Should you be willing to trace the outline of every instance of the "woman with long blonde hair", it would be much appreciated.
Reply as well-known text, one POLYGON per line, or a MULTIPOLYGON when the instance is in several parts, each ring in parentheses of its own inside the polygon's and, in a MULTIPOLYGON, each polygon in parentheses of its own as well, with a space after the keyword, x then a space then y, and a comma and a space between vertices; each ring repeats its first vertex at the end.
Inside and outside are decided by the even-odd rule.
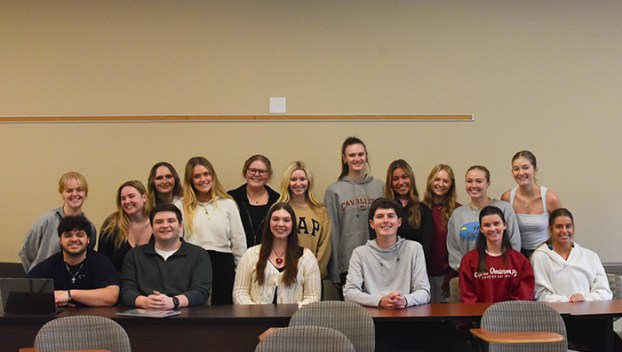
POLYGON ((174 203, 183 212, 184 234, 184 240, 204 248, 209 253, 212 264, 213 276, 211 300, 212 304, 232 304, 232 290, 235 274, 235 269, 246 249, 246 243, 245 234, 236 204, 224 190, 211 163, 205 157, 191 157, 187 163, 185 169, 183 189, 183 198, 174 203))
POLYGON ((297 215, 298 243, 303 247, 308 249, 316 256, 322 277, 326 276, 328 263, 331 251, 331 241, 330 237, 331 225, 327 210, 322 203, 318 201, 313 191, 314 183, 314 179, 310 170, 304 162, 300 161, 294 161, 288 165, 283 175, 280 190, 281 197, 277 201, 290 204, 297 215))
POLYGON ((151 237, 152 231, 149 219, 149 197, 145 187, 140 181, 134 180, 130 180, 120 185, 116 194, 116 206, 117 210, 106 219, 101 227, 99 240, 98 251, 111 259, 118 273, 120 273, 126 253, 132 248, 138 246, 148 243, 151 237))
POLYGON ((449 165, 443 164, 437 164, 432 168, 427 179, 426 188, 423 199, 423 203, 430 207, 434 224, 434 230, 431 242, 431 247, 429 253, 426 257, 426 263, 431 289, 431 303, 449 302, 449 280, 458 274, 450 268, 448 260, 447 241, 447 225, 452 212, 461 205, 457 200, 457 196, 455 178, 453 170, 449 165))

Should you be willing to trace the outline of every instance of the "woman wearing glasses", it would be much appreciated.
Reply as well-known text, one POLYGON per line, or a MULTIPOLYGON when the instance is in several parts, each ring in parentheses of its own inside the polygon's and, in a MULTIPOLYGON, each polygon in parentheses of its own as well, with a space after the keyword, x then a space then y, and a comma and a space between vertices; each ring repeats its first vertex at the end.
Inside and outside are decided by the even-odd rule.
POLYGON ((183 212, 184 240, 206 249, 209 254, 212 265, 213 276, 211 302, 213 304, 232 304, 232 291, 235 274, 235 269, 247 248, 245 240, 244 232, 237 208, 234 202, 224 190, 211 163, 205 157, 194 157, 187 161, 184 175, 183 198, 173 203, 183 212))
POLYGON ((261 243, 261 236, 263 229, 265 218, 271 206, 276 203, 280 195, 266 184, 272 175, 272 169, 270 160, 262 155, 258 154, 252 156, 245 161, 242 172, 247 182, 236 189, 227 192, 234 199, 238 206, 240 215, 246 236, 247 248, 261 243))

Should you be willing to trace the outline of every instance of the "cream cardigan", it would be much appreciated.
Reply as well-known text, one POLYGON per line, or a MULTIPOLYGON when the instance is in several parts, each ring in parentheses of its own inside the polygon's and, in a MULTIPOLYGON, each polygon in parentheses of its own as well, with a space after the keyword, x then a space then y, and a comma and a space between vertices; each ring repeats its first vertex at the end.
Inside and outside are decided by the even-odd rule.
POLYGON ((250 248, 246 251, 237 267, 235 281, 233 289, 233 304, 273 304, 275 291, 277 295, 276 303, 297 303, 301 305, 319 301, 321 293, 321 279, 317 261, 313 253, 305 248, 302 256, 298 262, 298 270, 296 282, 287 287, 282 282, 283 273, 279 272, 271 263, 267 263, 264 273, 264 285, 259 285, 256 280, 256 264, 258 260, 261 244, 250 248))

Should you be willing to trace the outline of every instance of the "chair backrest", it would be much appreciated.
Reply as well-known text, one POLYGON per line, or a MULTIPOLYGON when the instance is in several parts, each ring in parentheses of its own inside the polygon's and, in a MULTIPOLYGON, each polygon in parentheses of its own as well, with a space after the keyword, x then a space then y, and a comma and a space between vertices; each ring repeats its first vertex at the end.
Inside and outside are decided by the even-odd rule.
POLYGON ((490 331, 501 332, 539 331, 554 332, 564 336, 564 341, 555 343, 529 344, 502 344, 490 343, 488 351, 567 351, 568 345, 565 324, 559 313, 551 307, 541 302, 527 301, 504 301, 492 305, 484 312, 481 322, 481 327, 490 331))
POLYGON ((607 272, 607 276, 609 283, 609 285, 613 295, 613 299, 622 299, 622 277, 619 275, 608 273, 607 272))
POLYGON ((52 320, 45 324, 39 331, 36 336, 34 346, 41 352, 54 351, 100 349, 109 350, 113 352, 131 352, 130 342, 127 334, 123 328, 117 323, 111 319, 99 316, 82 315, 78 316, 63 317, 52 320))
POLYGON ((303 352, 354 352, 356 351, 351 341, 343 334, 337 330, 325 327, 315 326, 295 326, 279 329, 267 337, 257 345, 255 352, 288 352, 292 351, 303 352))
POLYGON ((367 310, 356 303, 340 301, 321 301, 305 305, 298 309, 293 315, 288 326, 293 326, 310 325, 328 327, 341 332, 350 340, 358 352, 373 352, 375 349, 375 329, 373 320, 367 310))
POLYGON ((459 277, 456 276, 449 280, 449 289, 450 293, 449 302, 452 303, 459 303, 461 302, 459 285, 459 277))

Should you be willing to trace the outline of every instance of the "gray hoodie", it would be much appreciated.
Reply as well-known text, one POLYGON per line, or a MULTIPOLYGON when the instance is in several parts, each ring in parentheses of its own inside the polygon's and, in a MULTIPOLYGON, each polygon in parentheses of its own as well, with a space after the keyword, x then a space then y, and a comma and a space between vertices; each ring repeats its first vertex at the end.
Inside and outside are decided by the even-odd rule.
POLYGON ((383 296, 395 290, 406 296, 407 306, 419 305, 428 303, 430 299, 430 286, 426 272, 426 267, 423 249, 419 243, 398 237, 398 241, 390 248, 384 249, 379 246, 376 240, 370 240, 363 246, 356 248, 352 254, 346 283, 344 287, 344 296, 346 301, 351 301, 363 305, 377 307, 383 296))
POLYGON ((370 238, 369 234, 368 213, 371 204, 374 200, 383 196, 384 187, 383 182, 376 180, 370 175, 362 180, 356 181, 345 177, 331 184, 326 190, 324 200, 331 222, 331 230, 332 252, 328 267, 328 276, 334 282, 340 282, 339 275, 348 271, 348 266, 352 252, 357 247, 364 244, 370 238))

